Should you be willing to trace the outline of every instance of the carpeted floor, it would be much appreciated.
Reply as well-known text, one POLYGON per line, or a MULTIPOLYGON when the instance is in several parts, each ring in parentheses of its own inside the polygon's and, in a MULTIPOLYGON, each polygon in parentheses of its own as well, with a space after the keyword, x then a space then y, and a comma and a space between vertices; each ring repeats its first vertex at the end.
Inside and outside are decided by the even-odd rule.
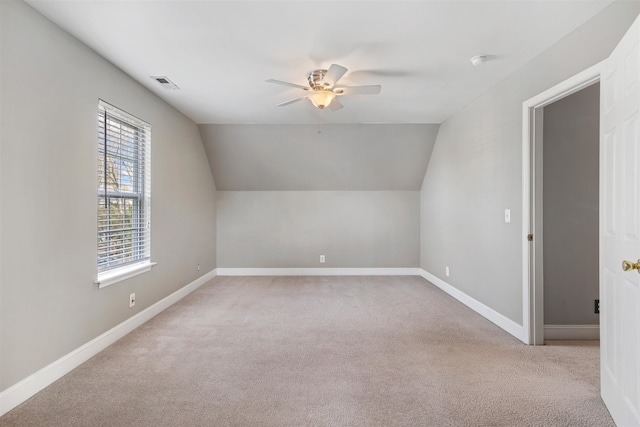
POLYGON ((0 426, 610 426, 614 424, 599 396, 599 347, 596 341, 554 342, 538 347, 526 346, 419 277, 218 277, 1 418, 0 426))

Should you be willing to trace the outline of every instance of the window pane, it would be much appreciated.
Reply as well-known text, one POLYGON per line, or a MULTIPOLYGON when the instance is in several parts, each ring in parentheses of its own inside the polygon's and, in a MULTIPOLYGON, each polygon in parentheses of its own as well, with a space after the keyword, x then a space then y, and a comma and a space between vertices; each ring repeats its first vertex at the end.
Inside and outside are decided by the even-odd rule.
POLYGON ((137 261, 143 258, 143 254, 140 253, 139 248, 144 247, 143 234, 139 229, 141 225, 138 216, 140 203, 138 199, 115 197, 107 197, 105 202, 105 198, 101 197, 99 201, 98 246, 99 258, 104 264, 115 265, 137 261))
POLYGON ((135 125, 139 120, 133 118, 129 124, 126 114, 101 102, 99 112, 98 131, 98 272, 140 261, 150 259, 149 248, 149 211, 149 141, 150 132, 147 125, 143 127, 135 125))

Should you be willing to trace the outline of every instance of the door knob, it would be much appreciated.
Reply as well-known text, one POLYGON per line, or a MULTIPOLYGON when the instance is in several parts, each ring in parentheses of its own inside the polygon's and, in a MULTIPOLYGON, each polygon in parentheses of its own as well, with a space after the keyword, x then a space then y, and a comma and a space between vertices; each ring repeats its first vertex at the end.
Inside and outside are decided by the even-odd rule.
POLYGON ((622 263, 622 269, 625 271, 634 270, 634 269, 638 270, 638 273, 640 273, 640 258, 637 263, 635 263, 628 261, 624 260, 622 263))

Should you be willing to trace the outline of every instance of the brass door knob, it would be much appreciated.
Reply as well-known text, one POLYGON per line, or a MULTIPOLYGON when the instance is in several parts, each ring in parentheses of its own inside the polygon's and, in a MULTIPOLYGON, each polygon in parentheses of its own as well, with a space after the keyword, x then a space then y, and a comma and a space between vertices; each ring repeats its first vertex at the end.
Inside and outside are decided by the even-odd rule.
POLYGON ((622 263, 622 269, 625 271, 634 270, 634 269, 638 270, 638 273, 640 273, 640 258, 637 263, 635 263, 628 261, 624 260, 622 263))

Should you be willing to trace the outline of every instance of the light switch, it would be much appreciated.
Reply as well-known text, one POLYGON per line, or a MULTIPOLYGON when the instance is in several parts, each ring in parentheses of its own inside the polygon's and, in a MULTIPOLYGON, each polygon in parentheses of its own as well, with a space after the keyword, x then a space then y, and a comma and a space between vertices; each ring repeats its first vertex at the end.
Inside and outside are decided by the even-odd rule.
POLYGON ((505 223, 510 223, 511 221, 511 213, 510 209, 505 209, 504 218, 505 223))

